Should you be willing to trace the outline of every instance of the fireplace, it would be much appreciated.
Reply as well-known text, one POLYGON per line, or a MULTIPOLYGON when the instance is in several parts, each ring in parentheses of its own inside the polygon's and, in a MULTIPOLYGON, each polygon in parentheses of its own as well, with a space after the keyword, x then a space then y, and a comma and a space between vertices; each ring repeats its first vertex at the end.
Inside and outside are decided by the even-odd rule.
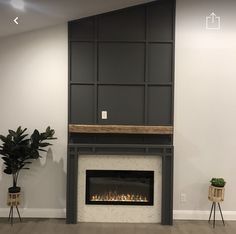
MULTIPOLYGON (((77 222, 103 222, 110 223, 114 222, 121 223, 161 223, 162 201, 162 156, 140 155, 116 155, 118 154, 100 155, 91 155, 80 154, 77 159, 78 165, 77 198, 77 222), (89 183, 87 182, 89 177, 97 179, 97 174, 100 179, 105 179, 105 186, 99 186, 99 191, 95 189, 96 194, 100 193, 108 195, 110 191, 110 199, 104 199, 105 201, 94 201, 91 203, 86 202, 86 195, 89 183), (133 199, 127 199, 129 193, 138 193, 144 197, 147 196, 146 200, 153 200, 153 204, 148 204, 145 200, 138 197, 138 202, 134 203, 133 199), (135 181, 146 180, 146 187, 153 188, 152 193, 143 188, 140 184, 135 181), (123 185, 116 188, 112 187, 115 184, 123 185), (119 200, 123 194, 123 202, 119 200), (118 198, 115 202, 114 196, 118 198), (107 201, 113 199, 113 201, 107 201), (91 174, 87 172, 92 172, 91 174)), ((94 185, 90 186, 91 189, 94 185)))
MULTIPOLYGON (((80 139, 80 143, 69 143, 68 158, 67 196, 67 223, 88 222, 112 222, 153 223, 172 224, 172 214, 173 164, 173 146, 166 144, 160 144, 159 140, 163 138, 158 137, 156 141, 155 135, 151 136, 147 135, 145 139, 152 139, 148 142, 127 144, 122 144, 122 136, 114 134, 108 137, 102 143, 93 141, 85 142, 88 138, 80 139), (111 170, 144 171, 152 171, 154 175, 154 186, 153 205, 127 205, 123 203, 122 205, 105 204, 99 205, 98 201, 86 201, 86 178, 88 171, 106 171, 111 170), (113 143, 114 137, 116 141, 120 136, 120 143, 113 143), (88 202, 96 202, 97 204, 92 204, 88 202)), ((132 135, 128 134, 129 139, 138 138, 138 141, 142 135, 132 135)), ((100 140, 101 134, 96 134, 95 140, 100 140)), ((86 136, 90 136, 88 133, 86 136)))
POLYGON ((117 170, 86 170, 86 199, 85 197, 86 204, 103 205, 153 205, 154 171, 139 171, 117 170))

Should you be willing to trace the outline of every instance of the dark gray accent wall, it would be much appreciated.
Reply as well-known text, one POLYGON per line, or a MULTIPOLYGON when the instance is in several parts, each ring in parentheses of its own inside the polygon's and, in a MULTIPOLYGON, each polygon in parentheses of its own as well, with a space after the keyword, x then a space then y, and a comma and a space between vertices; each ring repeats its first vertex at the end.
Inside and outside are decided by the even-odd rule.
MULTIPOLYGON (((69 124, 119 124, 142 125, 173 125, 174 43, 175 7, 175 0, 158 0, 150 3, 69 22, 69 124), (105 109, 108 113, 108 120, 103 120, 100 113, 105 109)), ((78 158, 80 154, 97 155, 111 154, 120 155, 150 155, 162 157, 162 198, 161 223, 165 225, 171 225, 173 221, 173 135, 124 134, 109 134, 69 133, 69 138, 67 164, 67 223, 77 223, 77 213, 82 211, 77 210, 77 192, 78 158)))
POLYGON ((123 124, 146 125, 173 125, 173 83, 174 29, 174 0, 158 0, 151 3, 132 7, 120 10, 69 22, 69 53, 70 61, 69 68, 70 72, 69 83, 69 123, 76 124, 123 124), (108 119, 104 120, 100 117, 103 110, 108 112, 108 119))

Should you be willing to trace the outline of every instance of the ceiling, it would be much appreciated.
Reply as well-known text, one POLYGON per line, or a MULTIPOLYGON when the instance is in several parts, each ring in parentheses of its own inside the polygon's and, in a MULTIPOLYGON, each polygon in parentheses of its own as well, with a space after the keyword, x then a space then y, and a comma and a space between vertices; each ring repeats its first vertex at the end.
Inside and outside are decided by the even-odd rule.
POLYGON ((66 22, 71 20, 106 12, 131 6, 143 3, 151 2, 153 0, 0 0, 0 37, 2 37, 20 33, 33 30, 66 22), (17 9, 12 6, 11 1, 24 1, 24 10, 17 9), (18 17, 18 25, 14 23, 14 19, 18 17))

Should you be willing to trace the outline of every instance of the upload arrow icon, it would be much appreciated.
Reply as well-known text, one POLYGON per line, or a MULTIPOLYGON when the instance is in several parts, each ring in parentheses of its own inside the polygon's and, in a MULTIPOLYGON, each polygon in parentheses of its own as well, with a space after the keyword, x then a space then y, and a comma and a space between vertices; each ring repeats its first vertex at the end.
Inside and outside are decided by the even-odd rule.
POLYGON ((220 20, 221 20, 219 16, 215 16, 217 15, 213 12, 208 16, 206 18, 206 29, 211 30, 220 30, 220 22, 221 24, 220 20))

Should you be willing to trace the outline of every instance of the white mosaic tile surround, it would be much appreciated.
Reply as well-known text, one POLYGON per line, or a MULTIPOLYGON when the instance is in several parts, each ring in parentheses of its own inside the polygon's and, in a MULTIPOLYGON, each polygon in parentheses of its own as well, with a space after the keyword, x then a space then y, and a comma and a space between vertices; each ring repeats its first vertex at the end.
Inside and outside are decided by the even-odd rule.
POLYGON ((104 156, 98 155, 80 155, 78 161, 79 159, 78 192, 78 222, 108 222, 141 223, 160 223, 161 219, 161 179, 162 175, 161 168, 161 157, 155 156, 131 156, 109 155, 104 156), (97 169, 105 170, 150 170, 154 171, 154 206, 140 206, 106 205, 85 205, 85 190, 86 170, 93 170, 97 169))

